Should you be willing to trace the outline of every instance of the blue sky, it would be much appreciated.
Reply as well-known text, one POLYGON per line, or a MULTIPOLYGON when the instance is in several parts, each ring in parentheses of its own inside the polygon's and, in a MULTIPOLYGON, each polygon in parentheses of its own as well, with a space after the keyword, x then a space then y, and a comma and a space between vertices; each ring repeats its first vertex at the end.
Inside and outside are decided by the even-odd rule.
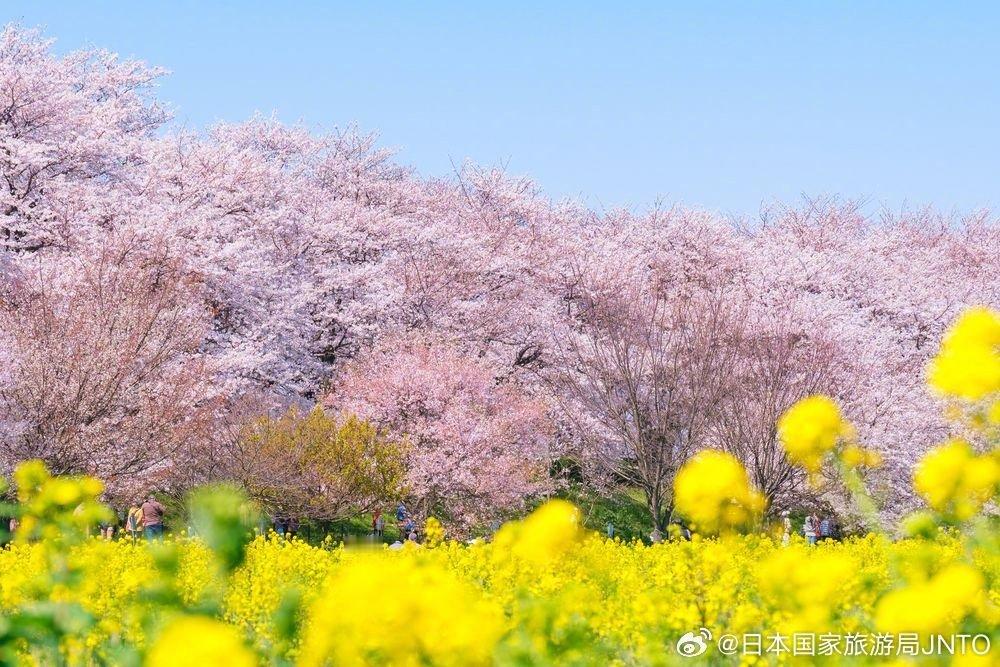
POLYGON ((43 27, 62 52, 94 44, 171 69, 158 94, 175 107, 178 121, 197 129, 217 120, 240 121, 259 111, 321 129, 351 124, 380 133, 382 144, 398 150, 400 160, 428 175, 447 175, 453 161, 504 162, 514 174, 528 174, 552 197, 575 196, 594 208, 645 207, 658 198, 735 214, 756 214, 763 201, 796 201, 801 194, 835 194, 897 209, 932 204, 947 212, 1000 204, 1000 3, 847 2, 637 3, 518 3, 212 2, 73 2, 3 3, 0 19, 43 27))

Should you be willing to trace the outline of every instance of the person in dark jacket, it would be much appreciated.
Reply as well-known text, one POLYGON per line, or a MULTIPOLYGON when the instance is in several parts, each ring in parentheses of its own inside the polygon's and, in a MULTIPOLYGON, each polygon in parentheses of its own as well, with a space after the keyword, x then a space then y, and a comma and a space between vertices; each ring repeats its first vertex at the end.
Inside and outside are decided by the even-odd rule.
POLYGON ((163 519, 166 511, 163 505, 158 502, 151 493, 141 507, 144 534, 147 540, 162 540, 164 532, 163 519))

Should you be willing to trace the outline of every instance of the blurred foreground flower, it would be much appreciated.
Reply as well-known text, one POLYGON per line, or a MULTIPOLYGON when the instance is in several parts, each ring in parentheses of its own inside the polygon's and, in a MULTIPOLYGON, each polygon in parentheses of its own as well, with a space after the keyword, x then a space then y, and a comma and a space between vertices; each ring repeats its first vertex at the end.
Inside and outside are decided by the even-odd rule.
POLYGON ((90 527, 111 518, 110 510, 97 500, 105 488, 103 483, 91 477, 75 476, 52 477, 43 461, 33 460, 19 464, 13 475, 21 512, 20 523, 15 538, 20 542, 36 540, 75 541, 85 537, 90 527))
POLYGON ((953 632, 964 616, 983 603, 983 576, 974 568, 965 564, 952 564, 927 581, 912 584, 889 593, 882 598, 876 609, 876 625, 882 631, 894 633, 946 634, 953 632))
POLYGON ((953 440, 934 449, 924 456, 915 469, 914 478, 914 487, 932 509, 961 521, 967 520, 978 512, 1000 489, 1000 464, 993 455, 976 455, 969 444, 962 440, 953 440))
POLYGON ((841 454, 841 459, 849 468, 876 468, 881 466, 883 462, 882 456, 878 452, 853 444, 845 447, 841 454))
POLYGON ((744 527, 759 515, 764 506, 764 499, 750 484, 746 471, 741 463, 730 454, 712 450, 703 450, 683 465, 678 473, 675 483, 675 505, 678 512, 690 520, 694 529, 704 533, 716 533, 744 527))
POLYGON ((836 447, 840 441, 853 438, 853 427, 842 416, 839 408, 835 402, 826 396, 817 395, 802 399, 789 408, 778 421, 778 432, 783 447, 790 461, 803 467, 812 473, 817 473, 822 465, 824 457, 836 447))
POLYGON ((494 645, 503 631, 503 615, 500 609, 483 597, 478 591, 437 563, 383 554, 366 554, 346 564, 331 580, 312 610, 299 661, 303 666, 332 664, 346 666, 381 664, 406 666, 431 665, 490 665, 494 645), (373 583, 381 581, 390 573, 394 593, 373 597, 373 583))
POLYGON ((521 560, 536 563, 544 563, 555 559, 572 549, 582 537, 580 510, 572 504, 562 500, 549 500, 522 521, 505 524, 497 534, 494 541, 500 555, 508 553, 521 560))
POLYGON ((942 395, 973 401, 977 401, 1000 392, 1000 315, 991 309, 980 307, 965 311, 946 334, 938 354, 929 365, 929 384, 942 395))
POLYGON ((202 616, 182 616, 170 622, 161 633, 150 649, 145 661, 146 667, 173 667, 181 665, 200 665, 218 667, 254 667, 257 663, 256 657, 245 645, 236 627, 223 622, 202 616))

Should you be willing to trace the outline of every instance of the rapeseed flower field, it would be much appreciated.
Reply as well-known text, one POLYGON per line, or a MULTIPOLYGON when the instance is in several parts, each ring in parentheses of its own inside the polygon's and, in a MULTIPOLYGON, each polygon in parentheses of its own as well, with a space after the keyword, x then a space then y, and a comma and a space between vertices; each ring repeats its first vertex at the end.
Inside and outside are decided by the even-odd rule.
MULTIPOLYGON (((1000 484, 997 432, 1000 421, 1000 318, 990 310, 972 310, 953 327, 929 373, 930 385, 950 403, 969 434, 930 451, 914 472, 914 489, 927 505, 896 529, 810 545, 797 535, 785 540, 762 527, 763 502, 738 460, 720 452, 702 451, 680 470, 675 484, 677 509, 691 518, 694 536, 650 545, 607 538, 583 530, 579 509, 564 501, 550 500, 524 519, 504 525, 491 541, 468 544, 450 540, 440 522, 428 522, 424 544, 407 543, 400 549, 345 547, 328 541, 320 545, 249 532, 245 499, 233 488, 204 489, 190 500, 195 532, 152 544, 96 540, 85 533, 109 511, 98 502, 102 484, 90 478, 51 477, 39 462, 23 463, 14 477, 21 516, 12 544, 0 551, 0 660, 3 664, 248 665, 648 665, 707 664, 996 664, 1000 639, 1000 539, 992 512, 1000 484)), ((862 472, 880 462, 858 442, 832 399, 814 396, 791 408, 777 425, 788 455, 812 473, 828 467, 840 471, 861 512, 872 511, 862 472)))

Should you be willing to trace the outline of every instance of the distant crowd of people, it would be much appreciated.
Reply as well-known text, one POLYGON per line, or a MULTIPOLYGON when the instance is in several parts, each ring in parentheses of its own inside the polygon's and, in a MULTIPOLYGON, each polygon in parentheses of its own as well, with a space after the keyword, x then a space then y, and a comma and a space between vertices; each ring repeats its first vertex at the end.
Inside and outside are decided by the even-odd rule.
MULTIPOLYGON (((419 542, 425 536, 421 535, 416 519, 404 502, 400 501, 395 509, 394 516, 398 536, 396 540, 389 545, 390 549, 401 549, 404 542, 419 542)), ((374 540, 381 540, 385 535, 386 519, 379 508, 372 513, 370 537, 374 540)), ((492 528, 494 532, 499 526, 499 522, 494 522, 492 528)))
MULTIPOLYGON (((810 545, 814 545, 821 541, 841 538, 841 527, 835 516, 827 515, 820 516, 815 512, 811 512, 804 517, 802 529, 802 534, 810 545)), ((783 543, 788 545, 792 531, 792 523, 788 511, 782 512, 784 530, 783 543)))
POLYGON ((113 523, 105 523, 98 526, 100 536, 109 540, 115 536, 116 532, 123 533, 134 541, 142 537, 149 541, 162 539, 165 531, 164 526, 164 520, 166 513, 165 507, 150 493, 142 502, 133 503, 123 515, 116 515, 117 521, 113 523))
MULTIPOLYGON (((136 542, 142 537, 148 541, 162 540, 165 531, 164 526, 166 509, 151 493, 141 502, 132 503, 127 512, 118 512, 112 521, 98 525, 98 533, 101 538, 111 540, 116 536, 127 537, 136 542)), ((820 515, 814 511, 804 516, 801 531, 808 544, 813 545, 826 540, 839 540, 841 536, 841 526, 834 515, 820 515)), ((401 548, 404 541, 419 542, 418 524, 405 503, 401 501, 396 507, 394 515, 398 538, 390 548, 401 548)), ((263 521, 258 527, 262 535, 270 529, 280 536, 288 538, 294 537, 299 532, 299 520, 288 516, 276 514, 269 517, 263 517, 263 521), (271 526, 266 525, 269 518, 271 526)), ((386 520, 381 510, 377 508, 372 514, 370 537, 380 541, 385 535, 386 520)), ((682 520, 674 518, 669 527, 670 539, 692 540, 692 531, 682 520)), ((787 546, 794 531, 790 513, 786 510, 781 513, 782 541, 787 546)), ((656 528, 648 537, 653 544, 663 541, 667 536, 656 528)), ((605 531, 608 538, 615 539, 616 533, 615 524, 608 522, 605 531)), ((8 527, 11 534, 16 531, 18 523, 17 518, 10 518, 8 527)), ((491 526, 494 533, 499 529, 499 522, 495 521, 491 526)))
MULTIPOLYGON (((151 494, 144 500, 133 503, 128 510, 115 513, 110 521, 98 524, 97 528, 99 538, 110 540, 117 536, 130 538, 134 541, 138 541, 142 537, 148 540, 161 540, 164 534, 164 519, 166 512, 165 507, 151 494)), ((18 518, 9 518, 7 527, 12 535, 17 530, 19 523, 18 518)))
MULTIPOLYGON (((811 512, 804 517, 802 528, 802 533, 808 543, 813 545, 826 540, 838 540, 842 538, 841 526, 834 515, 820 515, 815 512, 811 512)), ((673 519, 670 524, 668 532, 670 539, 692 540, 692 531, 681 519, 673 519)), ((782 541, 784 545, 788 545, 794 531, 792 520, 788 511, 783 511, 781 515, 783 532, 782 541)), ((663 541, 667 536, 658 529, 654 529, 649 536, 649 541, 655 544, 663 541)), ((615 528, 612 523, 608 523, 605 532, 608 538, 615 538, 615 528)))
POLYGON ((299 533, 299 520, 293 517, 281 515, 276 515, 272 517, 272 527, 275 533, 282 537, 291 538, 299 533))
MULTIPOLYGON (((97 524, 97 536, 110 541, 116 537, 131 539, 134 543, 143 538, 149 541, 162 540, 165 533, 165 517, 167 513, 166 507, 151 494, 143 500, 132 503, 128 509, 115 512, 111 520, 97 524)), ((265 517, 265 521, 269 520, 270 525, 263 523, 258 527, 262 533, 272 530, 282 537, 292 537, 299 532, 299 519, 282 515, 275 515, 270 517, 265 517)), ((6 520, 10 535, 16 531, 19 523, 16 517, 6 520)))
MULTIPOLYGON (((404 502, 400 501, 395 510, 395 517, 396 525, 399 537, 389 548, 401 548, 404 540, 414 542, 418 540, 417 526, 416 521, 404 502)), ((373 528, 372 536, 381 539, 384 535, 384 531, 385 521, 380 510, 376 510, 373 514, 372 524, 373 528)))
MULTIPOLYGON (((136 542, 143 538, 148 541, 162 540, 165 533, 165 525, 164 520, 167 513, 166 507, 151 494, 143 500, 132 503, 128 509, 115 512, 110 520, 97 525, 97 536, 106 540, 128 538, 136 542)), ((257 529, 262 535, 272 531, 281 537, 292 538, 299 533, 300 523, 298 519, 284 514, 261 515, 257 529)), ((395 511, 396 526, 401 540, 418 541, 417 522, 404 503, 400 502, 395 511)), ((373 513, 371 535, 380 539, 384 537, 386 520, 380 509, 373 513)), ((19 522, 17 518, 4 518, 0 524, 8 528, 11 535, 17 530, 19 522)))

